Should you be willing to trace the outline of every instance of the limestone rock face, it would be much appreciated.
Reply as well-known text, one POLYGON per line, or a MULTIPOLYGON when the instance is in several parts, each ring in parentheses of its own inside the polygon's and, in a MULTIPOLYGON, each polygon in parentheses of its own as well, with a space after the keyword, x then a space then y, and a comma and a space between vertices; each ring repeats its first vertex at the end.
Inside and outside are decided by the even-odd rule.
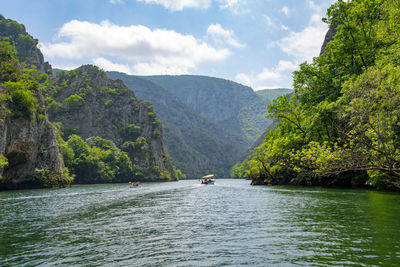
POLYGON ((140 136, 146 140, 143 149, 134 153, 128 153, 133 164, 140 167, 144 172, 144 179, 151 180, 160 180, 160 173, 167 171, 171 175, 171 179, 175 179, 172 164, 164 148, 162 137, 162 128, 160 120, 156 117, 152 105, 143 101, 137 100, 133 91, 126 87, 122 80, 110 80, 103 71, 92 65, 85 65, 71 72, 64 77, 59 76, 57 81, 58 91, 53 94, 54 99, 64 106, 55 112, 49 113, 49 119, 53 122, 61 122, 64 127, 79 135, 84 139, 95 136, 111 140, 120 148, 125 142, 136 142, 140 136), (71 96, 80 96, 83 102, 79 105, 74 107, 67 104, 71 96), (137 130, 134 134, 127 134, 127 126, 137 130))
POLYGON ((325 51, 328 44, 332 39, 333 41, 334 35, 335 35, 337 30, 337 26, 333 26, 332 28, 331 26, 325 36, 325 38, 323 44, 321 48, 320 55, 322 55, 325 51))
POLYGON ((54 127, 43 114, 45 109, 40 93, 37 97, 39 101, 39 106, 34 115, 34 119, 28 118, 14 118, 10 115, 4 117, 0 122, 0 153, 4 155, 8 160, 8 164, 4 169, 0 169, 1 180, 0 181, 0 189, 36 188, 41 187, 62 187, 68 185, 68 182, 64 180, 63 176, 64 170, 64 165, 56 138, 56 131, 54 127))

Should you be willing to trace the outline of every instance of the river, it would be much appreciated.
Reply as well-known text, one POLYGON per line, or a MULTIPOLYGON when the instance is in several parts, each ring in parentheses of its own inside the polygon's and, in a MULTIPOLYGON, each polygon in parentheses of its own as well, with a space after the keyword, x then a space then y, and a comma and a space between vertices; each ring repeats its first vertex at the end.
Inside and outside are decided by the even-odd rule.
POLYGON ((221 179, 214 185, 201 185, 196 180, 167 183, 142 184, 139 188, 130 189, 127 184, 91 185, 81 185, 66 189, 49 189, 0 192, 0 266, 235 266, 324 266, 328 265, 381 266, 400 266, 400 194, 365 190, 294 187, 255 187, 245 180, 221 179))

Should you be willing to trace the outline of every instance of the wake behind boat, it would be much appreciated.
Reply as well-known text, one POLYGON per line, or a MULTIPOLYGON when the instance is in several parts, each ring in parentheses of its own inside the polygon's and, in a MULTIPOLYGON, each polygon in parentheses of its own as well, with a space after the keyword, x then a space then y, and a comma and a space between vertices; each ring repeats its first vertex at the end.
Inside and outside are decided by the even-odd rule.
POLYGON ((209 175, 204 176, 200 178, 201 184, 214 185, 215 181, 215 179, 213 178, 215 178, 213 174, 209 174, 209 175))

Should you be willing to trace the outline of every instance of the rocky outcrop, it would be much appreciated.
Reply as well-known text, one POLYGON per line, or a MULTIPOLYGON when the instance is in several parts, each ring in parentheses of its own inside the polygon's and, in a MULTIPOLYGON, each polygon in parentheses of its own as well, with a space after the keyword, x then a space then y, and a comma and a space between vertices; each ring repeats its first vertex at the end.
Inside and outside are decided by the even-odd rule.
POLYGON ((152 104, 136 99, 134 92, 125 86, 121 80, 110 80, 103 71, 93 65, 86 65, 67 73, 58 74, 53 89, 49 94, 54 100, 49 105, 49 119, 53 122, 61 122, 66 131, 77 134, 86 139, 93 136, 97 136, 113 141, 117 146, 122 147, 132 142, 132 147, 141 140, 144 142, 141 150, 128 152, 134 166, 139 166, 143 171, 145 180, 163 180, 162 173, 168 172, 172 179, 176 179, 171 162, 164 148, 162 139, 163 131, 160 120, 156 117, 152 104), (52 110, 51 105, 59 107, 52 110))
POLYGON ((325 36, 325 38, 323 44, 321 48, 320 55, 322 55, 326 50, 326 48, 328 44, 332 39, 333 41, 334 35, 335 35, 337 30, 337 25, 330 27, 328 31, 325 36))
POLYGON ((36 98, 39 100, 38 107, 35 112, 33 118, 28 118, 24 117, 16 118, 12 115, 7 115, 0 120, 0 153, 4 155, 8 160, 8 164, 4 169, 0 169, 0 189, 36 188, 45 187, 63 187, 69 185, 69 177, 66 177, 64 171, 64 164, 61 156, 56 138, 56 132, 54 127, 47 119, 44 112, 45 110, 44 104, 40 93, 37 92, 36 98))
POLYGON ((51 73, 51 65, 44 62, 42 53, 37 47, 38 41, 32 38, 26 31, 24 26, 10 19, 6 19, 0 15, 0 41, 7 41, 17 52, 18 62, 11 51, 2 48, 1 63, 11 69, 1 70, 8 75, 1 75, 0 86, 0 93, 1 97, 0 106, 0 151, 2 158, 8 162, 0 171, 0 189, 36 188, 45 187, 64 187, 70 184, 71 178, 66 171, 56 138, 56 129, 47 119, 42 93, 36 86, 27 86, 29 78, 20 76, 21 68, 35 66, 38 73, 51 73), (14 82, 19 80, 23 83, 15 87, 7 88, 1 85, 5 82, 10 81, 14 82), (28 109, 28 114, 18 113, 21 107, 28 109))
POLYGON ((38 47, 38 40, 29 35, 26 31, 25 26, 15 21, 10 19, 6 19, 0 14, 0 39, 6 38, 9 43, 14 46, 17 51, 17 56, 21 64, 30 68, 32 65, 36 67, 39 72, 44 73, 51 74, 52 70, 51 66, 48 62, 44 62, 44 58, 43 55, 38 47))

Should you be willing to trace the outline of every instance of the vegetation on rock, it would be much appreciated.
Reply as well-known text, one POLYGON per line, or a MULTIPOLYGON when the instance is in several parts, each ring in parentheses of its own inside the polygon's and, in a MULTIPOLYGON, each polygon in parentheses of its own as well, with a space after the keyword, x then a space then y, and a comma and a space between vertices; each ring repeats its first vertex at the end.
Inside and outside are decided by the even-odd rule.
POLYGON ((295 183, 300 184, 325 184, 368 185, 373 187, 400 188, 400 136, 399 107, 400 63, 399 59, 400 45, 400 4, 399 0, 384 1, 380 0, 355 0, 350 2, 338 1, 329 8, 325 22, 336 31, 333 39, 329 40, 322 54, 311 63, 303 63, 294 76, 294 93, 290 101, 285 97, 280 97, 269 106, 270 117, 279 120, 277 128, 268 132, 262 145, 256 148, 251 156, 233 169, 233 175, 252 177, 254 183, 267 184, 295 183))
MULTIPOLYGON (((39 187, 56 187, 69 185, 74 178, 63 165, 61 155, 56 144, 54 127, 48 122, 45 113, 45 107, 42 100, 41 89, 47 85, 47 75, 39 72, 34 69, 23 68, 17 57, 19 53, 9 42, 14 40, 0 35, 0 119, 1 139, 0 176, 0 188, 39 187)), ((17 23, 0 18, 0 26, 7 31, 18 32, 20 28, 17 23)), ((29 40, 29 36, 25 38, 20 33, 16 41, 19 47, 20 40, 29 40)))

